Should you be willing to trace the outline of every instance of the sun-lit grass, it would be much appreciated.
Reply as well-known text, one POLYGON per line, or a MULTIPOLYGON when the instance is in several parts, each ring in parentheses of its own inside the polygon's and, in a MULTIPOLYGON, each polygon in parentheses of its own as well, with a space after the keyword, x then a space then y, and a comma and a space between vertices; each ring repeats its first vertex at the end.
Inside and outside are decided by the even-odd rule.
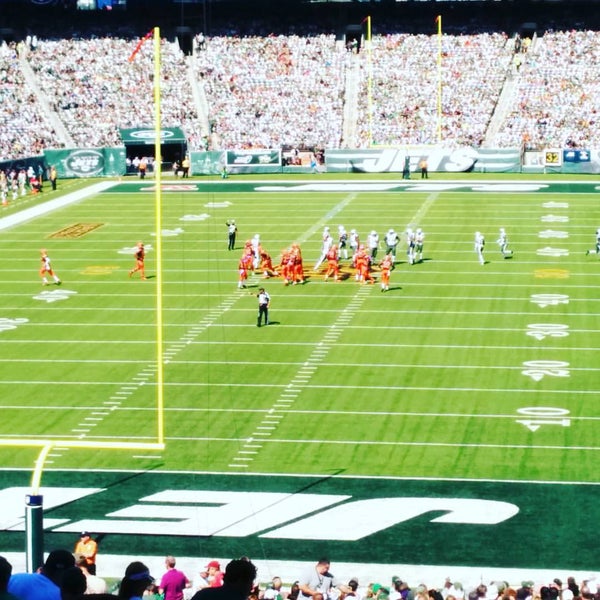
MULTIPOLYGON (((259 447, 244 469, 270 473, 342 473, 368 475, 596 481, 598 372, 596 356, 599 345, 598 260, 585 256, 600 222, 600 211, 595 194, 480 192, 255 192, 229 185, 224 192, 203 191, 200 179, 198 191, 163 194, 163 272, 166 448, 161 457, 162 469, 241 471, 233 465, 248 443, 259 447), (335 284, 312 271, 325 224, 335 232, 339 223, 358 230, 364 239, 371 228, 383 235, 391 226, 401 233, 409 223, 426 231, 425 262, 407 265, 403 242, 389 292, 356 283, 348 261, 341 261, 349 279, 335 284), (285 287, 280 279, 263 281, 256 272, 246 290, 237 290, 237 264, 245 240, 257 233, 276 263, 283 248, 296 240, 302 246, 308 283, 285 287), (257 287, 264 284, 272 296, 270 327, 255 327, 257 287), (499 227, 506 227, 515 256, 504 260, 495 243, 499 227), (471 246, 476 229, 485 233, 487 265, 481 267, 471 246), (236 251, 227 252, 225 220, 235 218, 240 231, 236 251), (568 304, 540 307, 533 296, 541 294, 568 295, 568 304), (539 250, 548 246, 568 249, 569 256, 543 256, 539 250), (541 230, 564 230, 566 239, 541 238, 541 230), (566 215, 568 222, 542 222, 543 215, 566 215), (544 208, 549 199, 567 204, 561 208, 544 208)), ((155 251, 148 251, 148 281, 127 278, 133 246, 139 239, 154 247, 154 195, 121 189, 89 198, 1 233, 0 317, 8 324, 0 333, 0 434, 2 438, 156 442, 157 438, 155 251), (46 247, 64 285, 42 288, 37 273, 39 247, 46 247), (103 224, 86 235, 72 239, 53 239, 53 233, 77 223, 103 224)), ((71 451, 54 463, 54 467, 144 468, 129 452, 71 451)), ((28 468, 37 452, 3 450, 4 466, 28 468)))

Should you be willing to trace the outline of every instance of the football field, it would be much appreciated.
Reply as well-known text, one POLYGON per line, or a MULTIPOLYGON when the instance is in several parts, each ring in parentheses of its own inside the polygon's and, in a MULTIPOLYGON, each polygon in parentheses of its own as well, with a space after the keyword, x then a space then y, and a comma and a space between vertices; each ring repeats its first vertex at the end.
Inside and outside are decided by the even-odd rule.
POLYGON ((177 555, 309 560, 326 553, 334 562, 586 570, 598 569, 595 531, 599 518, 600 422, 598 353, 600 349, 600 266, 595 247, 600 220, 599 186, 592 181, 506 180, 418 181, 316 178, 301 179, 193 180, 166 183, 162 192, 160 258, 157 251, 155 194, 152 181, 119 182, 103 190, 83 191, 46 212, 42 201, 20 223, 18 203, 0 213, 0 450, 2 457, 0 497, 10 509, 0 519, 0 545, 13 552, 23 547, 22 498, 41 450, 48 450, 42 482, 47 488, 46 538, 52 546, 68 544, 82 528, 105 533, 103 551, 126 555, 134 534, 141 553, 162 555, 176 538, 177 555), (382 292, 376 267, 373 284, 358 284, 349 260, 341 260, 342 281, 332 281, 313 271, 326 225, 336 235, 339 224, 358 231, 363 242, 372 229, 382 238, 391 227, 402 234, 389 291, 382 292), (303 250, 306 283, 296 286, 252 272, 245 290, 236 287, 243 244, 257 234, 277 265, 282 250, 296 241, 303 250), (424 260, 408 264, 404 231, 421 227, 425 233, 424 260), (42 286, 38 273, 40 248, 46 248, 62 284, 42 286), (257 290, 263 285, 271 295, 270 326, 256 328, 257 290), (146 282, 128 275, 138 240, 146 243, 146 282), (228 251, 226 220, 235 219, 239 231, 235 251, 228 251), (480 264, 473 243, 476 230, 485 235, 485 264, 480 264), (513 254, 504 258, 496 241, 505 227, 513 254), (519 544, 497 544, 496 540, 529 540, 519 544), (416 539, 429 540, 425 556, 416 539))

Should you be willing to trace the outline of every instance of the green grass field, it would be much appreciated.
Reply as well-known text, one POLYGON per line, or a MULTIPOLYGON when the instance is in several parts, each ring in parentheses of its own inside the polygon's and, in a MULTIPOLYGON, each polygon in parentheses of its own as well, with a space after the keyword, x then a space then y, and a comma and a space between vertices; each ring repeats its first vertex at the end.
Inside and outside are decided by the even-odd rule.
MULTIPOLYGON (((214 473, 226 489, 246 489, 254 474, 337 481, 340 477, 379 478, 371 481, 477 482, 502 486, 503 499, 543 487, 548 500, 557 487, 578 491, 553 502, 554 519, 564 519, 569 509, 586 511, 577 518, 598 519, 597 486, 600 476, 598 351, 600 347, 599 259, 586 255, 600 226, 598 191, 593 182, 456 181, 451 185, 431 178, 428 183, 354 180, 231 180, 227 182, 192 180, 188 187, 163 192, 163 224, 164 450, 71 448, 72 441, 153 444, 159 439, 157 400, 157 293, 154 195, 150 185, 125 184, 0 231, 0 387, 2 467, 29 474, 40 451, 36 440, 57 441, 46 462, 47 481, 53 481, 51 472, 90 473, 101 470, 183 474, 214 473), (389 292, 355 282, 348 261, 341 261, 349 279, 336 283, 310 271, 319 253, 321 231, 327 224, 335 234, 338 224, 357 229, 364 240, 372 228, 382 236, 390 228, 422 227, 426 234, 424 262, 409 266, 402 241, 389 292), (276 262, 282 249, 295 241, 301 244, 308 277, 306 285, 284 286, 281 279, 264 280, 253 274, 247 290, 237 290, 237 264, 244 241, 257 233, 276 262), (40 247, 46 247, 63 285, 42 287, 37 273, 40 247), (127 278, 138 239, 151 246, 146 260, 148 281, 127 278), (256 291, 263 283, 271 296, 270 327, 256 328, 256 291), (500 227, 506 228, 515 257, 504 260, 495 241, 500 227), (486 265, 480 266, 472 245, 477 229, 486 235, 486 265), (228 253, 226 219, 235 218, 239 229, 237 249, 228 253)), ((574 558, 549 549, 528 564, 592 568, 592 552, 574 558)), ((578 520, 566 522, 579 542, 585 528, 578 520)), ((528 560, 527 554, 506 557, 506 564, 528 560)), ((19 207, 10 207, 0 217, 16 213, 19 207)), ((431 559, 450 564, 446 555, 431 559)), ((420 496, 447 492, 421 491, 420 496)), ((272 552, 285 553, 280 543, 272 552)))

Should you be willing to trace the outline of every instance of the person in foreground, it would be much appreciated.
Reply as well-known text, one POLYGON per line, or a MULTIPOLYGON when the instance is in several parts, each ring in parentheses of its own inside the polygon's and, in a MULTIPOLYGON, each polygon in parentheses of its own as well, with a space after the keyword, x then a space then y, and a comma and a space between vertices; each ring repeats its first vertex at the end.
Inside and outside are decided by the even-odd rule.
POLYGON ((58 549, 50 552, 43 566, 35 573, 20 573, 12 575, 9 581, 8 587, 8 591, 22 600, 61 600, 61 585, 63 575, 66 570, 75 566, 75 560, 71 552, 65 549, 58 549))
POLYGON ((246 559, 238 559, 230 561, 226 567, 222 586, 214 588, 205 588, 199 591, 193 596, 191 600, 246 600, 253 587, 257 572, 256 568, 252 562, 246 559))
POLYGON ((125 600, 140 600, 148 586, 154 582, 154 578, 150 574, 149 570, 144 563, 138 561, 134 561, 127 566, 124 577, 121 581, 118 594, 118 598, 125 600))

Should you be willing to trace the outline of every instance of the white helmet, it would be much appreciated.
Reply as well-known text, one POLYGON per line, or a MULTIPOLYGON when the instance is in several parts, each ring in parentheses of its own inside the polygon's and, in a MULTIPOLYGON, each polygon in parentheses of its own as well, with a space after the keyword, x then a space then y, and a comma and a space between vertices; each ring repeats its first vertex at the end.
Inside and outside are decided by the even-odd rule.
POLYGON ((422 229, 421 228, 417 228, 416 233, 418 234, 422 233, 422 229))
POLYGON ((503 234, 505 233, 505 229, 504 228, 500 228, 500 233, 503 234))
POLYGON ((350 231, 351 234, 355 234, 357 233, 355 229, 351 229, 351 233, 350 231))
POLYGON ((391 234, 395 233, 394 230, 395 229, 389 229, 388 233, 391 234))
POLYGON ((372 230, 371 233, 371 235, 376 235, 376 231, 374 230, 372 230))

